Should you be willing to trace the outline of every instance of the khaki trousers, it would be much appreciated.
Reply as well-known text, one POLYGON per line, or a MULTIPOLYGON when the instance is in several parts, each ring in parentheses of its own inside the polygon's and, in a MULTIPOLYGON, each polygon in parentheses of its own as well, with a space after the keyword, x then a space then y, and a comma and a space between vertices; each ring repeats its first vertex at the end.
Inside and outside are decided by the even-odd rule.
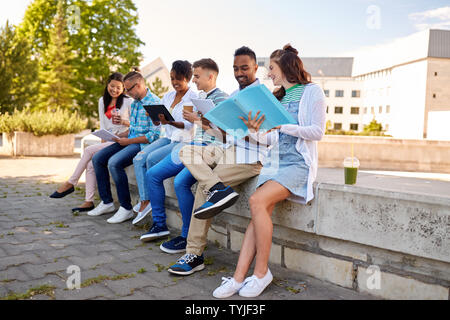
MULTIPOLYGON (((193 210, 197 209, 206 202, 207 192, 215 185, 220 182, 228 186, 235 187, 260 173, 262 166, 259 162, 252 164, 236 164, 235 157, 235 148, 231 147, 226 149, 211 144, 207 146, 200 146, 190 145, 182 148, 179 155, 181 160, 198 182, 198 187, 196 192, 193 210)), ((186 253, 191 253, 201 256, 207 243, 207 234, 211 225, 212 219, 204 220, 198 219, 192 214, 187 242, 186 253)))

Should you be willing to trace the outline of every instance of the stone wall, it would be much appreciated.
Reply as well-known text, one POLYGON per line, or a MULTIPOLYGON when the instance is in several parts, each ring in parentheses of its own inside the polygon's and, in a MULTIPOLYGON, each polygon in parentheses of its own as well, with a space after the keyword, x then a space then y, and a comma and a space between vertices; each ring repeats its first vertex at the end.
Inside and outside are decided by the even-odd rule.
POLYGON ((60 136, 49 135, 41 137, 37 137, 30 133, 22 132, 14 132, 14 134, 7 134, 3 133, 3 137, 2 141, 3 145, 1 152, 2 154, 12 156, 72 156, 74 153, 74 145, 75 141, 73 133, 71 134, 60 136))
MULTIPOLYGON (((433 197, 409 193, 317 182, 315 186, 316 199, 310 204, 305 206, 286 201, 277 206, 274 213, 274 232, 270 262, 351 289, 387 299, 449 299, 450 277, 450 198, 438 196, 433 197)), ((255 187, 256 179, 252 179, 236 189, 242 195, 235 205, 215 218, 208 235, 209 241, 239 252, 246 228, 250 220, 248 200, 255 187)), ((173 178, 165 182, 168 223, 171 228, 181 229, 181 218, 173 186, 173 178)), ((134 204, 139 200, 135 184, 133 166, 127 169, 130 179, 134 204)))
POLYGON ((354 154, 361 161, 361 169, 427 172, 450 173, 450 141, 407 140, 382 137, 346 136, 336 136, 326 135, 319 144, 319 165, 323 167, 343 167, 343 162, 345 158, 351 156, 351 145, 354 144, 354 154))

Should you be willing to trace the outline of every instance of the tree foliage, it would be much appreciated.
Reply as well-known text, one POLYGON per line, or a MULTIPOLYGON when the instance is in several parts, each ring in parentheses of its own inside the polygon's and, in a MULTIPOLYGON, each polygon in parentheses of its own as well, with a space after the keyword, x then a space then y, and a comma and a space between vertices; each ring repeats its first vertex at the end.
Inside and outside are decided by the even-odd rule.
POLYGON ((54 110, 60 108, 74 111, 76 104, 74 102, 76 95, 83 92, 76 89, 70 82, 74 80, 73 69, 71 63, 73 59, 73 54, 68 42, 69 38, 65 16, 65 9, 62 2, 58 2, 57 13, 53 21, 54 28, 50 30, 50 34, 49 43, 47 48, 43 55, 42 70, 40 75, 41 83, 39 98, 39 104, 33 109, 46 110, 54 110))
POLYGON ((33 103, 33 99, 36 95, 38 91, 38 61, 31 56, 31 45, 27 39, 19 36, 16 32, 15 28, 6 21, 6 25, 0 29, 0 113, 12 112, 16 108, 22 108, 33 103))
POLYGON ((33 40, 33 52, 42 62, 50 43, 50 30, 54 29, 53 20, 57 11, 57 5, 59 1, 63 2, 65 9, 66 21, 68 25, 69 36, 68 43, 73 50, 73 58, 70 62, 74 77, 69 82, 77 91, 75 98, 77 106, 84 116, 97 116, 97 101, 102 92, 108 76, 115 71, 127 73, 132 66, 141 64, 142 56, 138 48, 144 43, 137 37, 135 28, 138 23, 138 18, 135 4, 130 0, 34 0, 28 7, 23 20, 18 29, 21 35, 33 40))
POLYGON ((166 93, 169 91, 169 87, 167 87, 163 86, 162 81, 159 77, 156 77, 152 84, 148 84, 148 86, 153 93, 157 96, 162 99, 165 93, 166 93))

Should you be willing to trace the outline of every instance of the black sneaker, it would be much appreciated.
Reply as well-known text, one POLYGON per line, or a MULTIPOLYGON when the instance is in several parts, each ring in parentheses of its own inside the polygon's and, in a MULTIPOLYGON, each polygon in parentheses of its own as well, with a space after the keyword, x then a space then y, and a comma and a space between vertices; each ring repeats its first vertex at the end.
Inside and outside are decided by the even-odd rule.
POLYGON ((167 241, 161 244, 160 249, 164 252, 171 254, 180 253, 182 253, 186 251, 187 241, 187 239, 181 236, 180 236, 168 241, 167 241))
POLYGON ((168 269, 169 273, 186 276, 186 275, 190 275, 195 272, 203 270, 205 268, 203 255, 199 256, 192 254, 186 254, 178 260, 177 263, 172 266, 168 269))
POLYGON ((208 219, 212 218, 224 210, 230 207, 235 204, 239 197, 239 194, 234 191, 230 186, 226 186, 222 183, 218 183, 209 190, 207 198, 205 203, 200 207, 194 211, 194 216, 199 219, 208 219))

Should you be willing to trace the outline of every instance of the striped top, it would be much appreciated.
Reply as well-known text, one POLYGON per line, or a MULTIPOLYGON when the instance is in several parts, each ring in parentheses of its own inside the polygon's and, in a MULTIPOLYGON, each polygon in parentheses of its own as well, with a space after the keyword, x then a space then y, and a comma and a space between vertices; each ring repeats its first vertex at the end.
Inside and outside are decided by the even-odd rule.
MULTIPOLYGON (((201 125, 197 125, 193 142, 204 143, 208 144, 211 143, 215 143, 216 137, 212 136, 208 134, 202 129, 201 125)), ((211 92, 206 98, 212 100, 215 105, 219 104, 220 102, 224 101, 228 98, 228 94, 217 88, 211 92)), ((222 144, 222 142, 217 141, 217 143, 222 144)))
POLYGON ((281 101, 282 104, 287 104, 292 102, 296 102, 300 101, 301 98, 305 89, 305 85, 302 85, 298 84, 286 90, 286 94, 281 101))

